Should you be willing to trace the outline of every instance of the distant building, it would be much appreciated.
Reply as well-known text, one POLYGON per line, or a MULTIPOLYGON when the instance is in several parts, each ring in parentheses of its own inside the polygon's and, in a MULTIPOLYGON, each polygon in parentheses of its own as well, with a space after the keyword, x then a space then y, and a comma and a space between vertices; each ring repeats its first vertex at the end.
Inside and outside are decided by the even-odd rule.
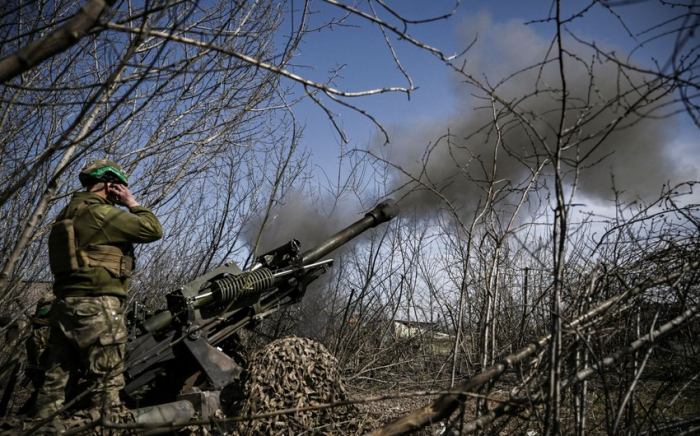
POLYGON ((396 339, 406 339, 418 337, 425 337, 429 336, 433 338, 443 337, 449 339, 449 335, 441 331, 437 323, 399 320, 394 320, 394 334, 396 339))
POLYGON ((394 338, 398 341, 409 341, 413 343, 414 348, 426 348, 440 354, 445 354, 450 353, 454 339, 454 335, 446 332, 438 323, 399 320, 394 320, 394 338))

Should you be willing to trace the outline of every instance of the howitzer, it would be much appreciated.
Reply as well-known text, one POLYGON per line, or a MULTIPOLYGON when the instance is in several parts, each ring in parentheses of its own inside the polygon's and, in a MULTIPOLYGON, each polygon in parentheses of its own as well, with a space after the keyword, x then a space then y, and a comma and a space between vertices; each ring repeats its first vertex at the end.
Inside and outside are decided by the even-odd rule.
MULTIPOLYGON (((320 260, 365 231, 391 219, 398 214, 398 207, 393 200, 385 200, 360 219, 308 251, 300 252, 300 242, 295 240, 257 257, 252 267, 243 272, 235 263, 227 263, 190 282, 166 296, 167 308, 151 315, 140 306, 136 307, 132 316, 130 340, 127 345, 126 380, 125 393, 132 398, 141 397, 140 402, 134 402, 131 406, 142 407, 161 402, 168 397, 188 400, 204 417, 218 407, 218 395, 214 394, 213 406, 208 393, 217 392, 240 378, 243 370, 224 350, 227 339, 243 328, 280 309, 299 302, 307 286, 332 266, 332 259, 320 260), (158 396, 145 401, 139 393, 155 383, 161 386, 153 390, 158 396), (163 387, 177 388, 177 392, 167 392, 163 387)), ((186 419, 192 408, 181 401, 157 412, 162 420, 186 419)), ((154 418, 144 409, 138 409, 134 414, 146 421, 154 418)))

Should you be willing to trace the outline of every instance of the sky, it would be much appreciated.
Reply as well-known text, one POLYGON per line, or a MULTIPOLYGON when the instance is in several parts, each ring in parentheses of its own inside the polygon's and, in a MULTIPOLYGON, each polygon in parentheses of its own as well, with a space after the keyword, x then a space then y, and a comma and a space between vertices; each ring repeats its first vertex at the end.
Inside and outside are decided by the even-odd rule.
MULTIPOLYGON (((454 159, 466 165, 470 154, 489 155, 489 142, 478 136, 469 140, 464 138, 488 120, 488 111, 475 110, 484 103, 474 97, 474 89, 464 85, 463 80, 432 55, 389 35, 401 63, 417 87, 408 99, 405 93, 389 93, 350 101, 376 118, 391 136, 389 145, 369 120, 336 104, 329 104, 348 139, 345 145, 321 109, 310 102, 298 106, 294 114, 306 125, 302 145, 310 150, 319 179, 335 180, 339 170, 339 155, 342 149, 370 149, 415 174, 421 170, 421 158, 429 144, 433 144, 448 130, 459 138, 456 145, 465 151, 458 155, 437 144, 429 169, 434 177, 458 177, 454 159)), ((539 21, 553 13, 551 0, 461 1, 455 15, 447 19, 409 27, 408 34, 448 55, 461 53, 473 43, 472 47, 460 59, 470 73, 492 84, 543 57, 551 42, 555 25, 539 21)), ((695 128, 686 115, 660 121, 642 121, 606 140, 615 147, 600 150, 592 159, 603 161, 580 178, 578 194, 589 209, 603 210, 610 205, 612 176, 629 201, 656 198, 665 183, 697 179, 700 172, 700 151, 695 128)), ((343 68, 333 87, 350 92, 394 86, 407 86, 376 26, 341 27, 311 35, 306 39, 293 63, 300 65, 314 65, 315 69, 298 69, 308 77, 322 80, 331 69, 343 68)), ((669 21, 684 12, 683 8, 663 7, 659 1, 651 0, 624 5, 609 9, 596 5, 566 27, 578 36, 595 42, 597 46, 624 56, 644 41, 643 47, 634 51, 631 59, 640 65, 651 66, 655 60, 667 59, 673 41, 668 38, 650 38, 661 31, 642 32, 656 23, 669 21)), ((454 1, 401 0, 388 3, 405 16, 413 19, 444 15, 454 8, 454 1)), ((446 195, 466 210, 479 193, 475 186, 453 180, 443 188, 446 195)), ((516 185, 527 179, 527 170, 516 160, 500 156, 498 175, 516 185)), ((606 65, 596 64, 597 90, 604 95, 615 93, 620 83, 616 71, 606 65)), ((536 74, 531 72, 511 80, 500 88, 502 95, 513 98, 535 88, 536 74)), ((572 64, 570 89, 574 95, 584 96, 588 91, 587 71, 572 64)), ((313 19, 321 23, 340 15, 337 9, 312 1, 313 19)), ((592 2, 579 0, 564 1, 564 16, 582 10, 592 2)), ((551 101, 535 98, 530 103, 533 110, 553 110, 551 101)), ((587 60, 592 54, 568 37, 567 46, 587 60)), ((428 197, 412 196, 411 205, 423 204, 428 211, 435 206, 428 197)), ((520 144, 528 139, 515 131, 506 138, 510 144, 520 144)), ((404 181, 399 174, 392 174, 393 179, 386 189, 398 189, 404 181)), ((591 128, 601 129, 613 115, 607 113, 603 120, 591 124, 591 128)), ((543 80, 556 80, 556 71, 544 71, 543 80)), ((697 34, 688 46, 698 46, 697 34)), ((690 0, 696 12, 700 9, 697 1, 690 0)), ((638 84, 642 77, 630 77, 630 81, 638 84)), ((479 168, 474 167, 474 176, 478 178, 479 168)))
MULTIPOLYGON (((476 179, 483 178, 482 169, 469 163, 470 153, 478 154, 489 164, 490 142, 480 135, 466 136, 488 121, 489 112, 475 109, 483 104, 455 73, 440 63, 433 55, 389 36, 400 60, 417 87, 408 100, 404 93, 389 93, 350 101, 376 118, 391 136, 389 145, 369 120, 338 105, 328 104, 349 140, 345 145, 321 108, 307 101, 295 108, 295 117, 306 126, 301 145, 309 149, 321 184, 336 181, 336 173, 348 174, 347 161, 338 162, 343 149, 372 150, 412 173, 419 173, 427 144, 436 144, 427 171, 433 180, 447 180, 438 187, 465 214, 471 213, 482 192, 463 177, 462 168, 476 179), (456 137, 454 149, 449 150, 437 139, 449 129, 456 137), (464 166, 457 169, 455 159, 464 166)), ((612 172, 618 188, 625 191, 625 201, 648 200, 658 196, 665 182, 699 179, 700 149, 695 128, 685 116, 657 121, 641 121, 608 139, 615 146, 595 153, 592 160, 603 162, 586 171, 579 184, 574 221, 586 212, 614 217, 610 202, 612 172)), ((449 55, 461 53, 474 41, 472 48, 459 59, 472 74, 495 85, 500 79, 543 58, 554 32, 553 24, 535 21, 550 15, 551 1, 496 0, 492 1, 462 1, 455 17, 409 28, 409 34, 449 55)), ((297 67, 294 72, 321 81, 331 70, 342 68, 333 86, 348 93, 407 84, 376 28, 336 26, 333 30, 308 36, 292 64, 313 65, 315 69, 297 67)), ((351 194, 337 204, 331 217, 315 209, 305 194, 293 193, 277 209, 263 234, 259 253, 296 238, 301 241, 303 251, 363 216, 357 213, 371 208, 380 198, 360 204, 351 194)), ((624 56, 649 36, 640 32, 657 21, 670 20, 677 12, 651 1, 619 9, 593 8, 582 21, 568 26, 577 35, 624 56), (626 26, 622 26, 614 11, 624 18, 626 26)), ((407 18, 439 16, 450 11, 455 3, 442 0, 393 0, 407 18)), ((402 210, 420 218, 429 218, 439 206, 434 197, 412 194, 402 199, 402 210)), ((633 61, 648 67, 654 58, 667 58, 669 41, 659 39, 648 42, 633 54, 633 61)), ((609 66, 596 64, 596 92, 604 96, 614 95, 623 83, 609 66)), ((499 156, 499 178, 516 185, 527 179, 528 171, 517 159, 499 156)), ((499 92, 510 99, 534 89, 537 73, 524 74, 501 86, 499 92)), ((588 72, 572 64, 570 90, 573 96, 583 96, 588 89, 588 72)), ((399 188, 404 180, 399 172, 392 172, 384 188, 396 199, 406 193, 399 188)), ((310 3, 320 11, 312 18, 323 24, 336 15, 319 1, 310 3)), ((557 111, 550 100, 535 97, 528 103, 533 111, 557 111)), ((513 148, 528 141, 522 133, 515 130, 504 137, 513 148)), ((254 242, 263 219, 251 221, 245 233, 254 242)), ((578 0, 562 1, 571 12, 590 3, 578 0)), ((591 123, 590 130, 600 130, 612 115, 603 111, 604 119, 591 123)), ((542 81, 555 80, 556 72, 547 70, 541 73, 542 81)), ((441 250, 441 239, 427 250, 441 250)), ((328 255, 336 259, 347 246, 328 255)), ((373 177, 380 183, 382 176, 365 175, 371 184, 373 177)), ((552 221, 552 208, 544 208, 549 215, 543 218, 552 221)), ((632 76, 627 80, 637 83, 641 78, 632 76)), ((589 56, 580 46, 578 55, 589 56)), ((569 48, 578 46, 568 39, 569 48)), ((535 231, 549 231, 540 226, 535 231)))

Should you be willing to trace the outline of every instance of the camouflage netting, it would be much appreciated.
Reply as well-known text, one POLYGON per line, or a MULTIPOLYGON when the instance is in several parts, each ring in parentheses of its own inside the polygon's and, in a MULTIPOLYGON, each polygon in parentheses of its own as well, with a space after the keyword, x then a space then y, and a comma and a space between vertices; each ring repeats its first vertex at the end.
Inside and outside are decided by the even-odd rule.
MULTIPOLYGON (((275 341, 253 355, 249 365, 250 372, 245 384, 243 395, 245 399, 234 414, 247 416, 289 409, 297 409, 324 404, 341 402, 347 400, 347 395, 337 362, 322 344, 308 339, 293 337, 275 341)), ((241 422, 236 432, 240 435, 264 434, 269 435, 330 434, 359 434, 371 429, 371 423, 361 415, 355 405, 345 405, 337 407, 314 410, 300 410, 290 413, 241 422)))

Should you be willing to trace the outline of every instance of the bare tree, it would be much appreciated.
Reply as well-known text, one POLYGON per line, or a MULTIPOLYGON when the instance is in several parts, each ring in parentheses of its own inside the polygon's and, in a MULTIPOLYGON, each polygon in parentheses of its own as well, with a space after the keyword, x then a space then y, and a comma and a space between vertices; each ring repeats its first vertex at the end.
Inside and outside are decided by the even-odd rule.
POLYGON ((679 405, 682 395, 697 393, 698 216, 694 176, 676 168, 665 145, 679 114, 698 125, 696 46, 697 5, 659 2, 674 10, 672 17, 634 31, 623 7, 635 7, 636 2, 591 2, 580 7, 554 1, 550 13, 530 26, 553 25, 550 39, 499 31, 493 57, 479 56, 479 38, 458 62, 413 38, 407 30, 427 20, 409 19, 383 2, 358 3, 320 2, 340 15, 312 25, 316 3, 306 2, 299 10, 285 9, 291 2, 224 3, 211 5, 161 2, 139 11, 118 3, 92 21, 76 11, 65 20, 58 7, 27 9, 23 4, 5 6, 1 71, 9 71, 0 92, 3 156, 17 156, 0 162, 1 247, 8 254, 0 274, 4 302, 17 301, 25 279, 47 278, 43 239, 49 219, 76 185, 65 178, 89 158, 111 156, 125 162, 144 201, 157 209, 173 230, 155 250, 141 258, 157 273, 136 277, 136 297, 154 300, 173 285, 231 257, 243 262, 273 238, 281 208, 308 196, 322 203, 328 197, 308 185, 307 159, 293 111, 297 98, 309 98, 335 124, 334 107, 353 110, 378 122, 353 99, 384 92, 413 92, 389 34, 448 63, 469 95, 468 107, 433 131, 394 136, 394 146, 355 150, 351 174, 327 189, 335 208, 349 197, 360 203, 378 197, 376 187, 397 196, 406 212, 401 225, 395 224, 339 256, 339 266, 306 302, 265 326, 270 336, 299 331, 324 341, 355 372, 355 381, 387 369, 438 373, 419 377, 438 386, 437 400, 379 430, 375 434, 405 434, 442 419, 454 435, 481 431, 549 434, 638 433, 655 429, 689 428, 693 419, 679 405), (335 85, 339 71, 317 80, 290 63, 301 41, 336 25, 377 24, 406 83, 405 86, 343 91, 335 85), (437 313, 449 327, 450 350, 429 356, 420 345, 427 335, 408 342, 394 341, 392 321, 433 321, 437 313), (629 58, 620 49, 579 36, 577 24, 601 11, 610 14, 632 41, 629 58), (45 35, 63 40, 67 23, 80 23, 80 38, 62 42, 63 55, 26 56, 45 35), (638 59, 647 46, 669 39, 666 59, 638 59), (490 60, 513 57, 521 63, 507 70, 490 60), (23 58, 37 60, 18 70, 3 66, 23 58), (378 171, 363 179, 370 157, 378 171))
POLYGON ((160 305, 159 297, 176 285, 224 261, 235 260, 243 264, 257 252, 260 240, 246 238, 251 221, 261 225, 254 231, 261 234, 273 208, 294 192, 308 189, 308 151, 301 144, 303 127, 294 116, 295 105, 306 98, 316 103, 320 116, 334 124, 338 109, 356 112, 380 126, 375 116, 355 102, 362 97, 387 92, 411 93, 416 88, 394 49, 396 35, 410 47, 432 53, 440 63, 449 58, 411 35, 420 24, 449 18, 458 2, 430 16, 404 18, 400 9, 370 2, 351 6, 332 1, 298 3, 281 1, 185 2, 164 0, 137 5, 126 1, 69 0, 56 2, 4 2, 0 9, 0 151, 4 157, 0 163, 0 199, 2 264, 0 271, 0 302, 17 317, 32 309, 36 298, 24 292, 30 282, 49 280, 45 238, 50 222, 78 186, 74 175, 90 159, 109 157, 120 162, 129 172, 131 186, 141 202, 155 210, 167 229, 165 238, 138 258, 140 272, 133 279, 132 297, 160 305), (388 56, 401 72, 400 83, 347 91, 338 87, 340 69, 324 74, 311 73, 315 66, 289 63, 299 54, 299 44, 312 35, 332 31, 335 25, 364 32, 370 25, 382 29, 378 42, 389 47, 388 56))
MULTIPOLYGON (((576 24, 602 7, 625 26, 625 3, 600 5, 596 2, 575 10, 553 1, 551 15, 542 21, 556 25, 551 40, 528 40, 529 51, 511 71, 485 61, 478 51, 466 54, 483 62, 455 64, 455 71, 474 97, 468 117, 444 122, 441 130, 419 136, 427 140, 411 145, 406 134, 408 149, 422 151, 423 159, 372 148, 378 166, 394 168, 391 189, 402 195, 403 207, 415 205, 432 223, 449 216, 442 247, 451 247, 452 269, 444 268, 462 297, 442 303, 465 308, 456 325, 464 331, 477 332, 475 373, 423 408, 377 430, 374 434, 404 434, 446 418, 453 435, 479 431, 554 434, 600 431, 612 434, 640 432, 652 428, 654 421, 691 428, 692 412, 677 421, 670 419, 663 402, 697 389, 695 359, 684 350, 676 355, 684 371, 664 381, 651 369, 663 364, 662 350, 667 340, 686 350, 697 319, 697 255, 692 252, 697 241, 697 203, 692 172, 673 171, 664 133, 682 115, 697 120, 697 100, 688 89, 696 89, 697 58, 687 36, 697 29, 696 5, 687 5, 668 21, 658 22, 632 35, 639 51, 653 41, 670 38, 669 59, 652 64, 575 35, 576 24), (594 204, 611 216, 578 213, 586 206, 594 204), (592 410, 596 404, 605 404, 603 419, 592 410), (640 391, 640 381, 646 378, 653 387, 640 391), (638 170, 653 161, 655 172, 638 170), (666 182, 669 177, 684 183, 671 187, 666 182), (600 203, 608 201, 616 206, 605 209, 600 203), (449 140, 434 140, 447 132, 449 140)), ((502 46, 488 46, 494 59, 517 54, 508 37, 502 46)), ((459 341, 455 341, 454 356, 457 368, 459 341)), ((499 29, 499 39, 511 29, 499 29)))
POLYGON ((36 9, 25 3, 8 3, 2 8, 3 70, 2 104, 3 155, 18 157, 2 162, 0 202, 8 213, 15 207, 9 203, 30 198, 32 206, 23 210, 3 243, 7 256, 0 277, 4 289, 23 274, 16 269, 23 255, 36 260, 30 243, 41 231, 56 200, 64 197, 75 185, 64 178, 91 157, 107 155, 121 160, 134 174, 134 185, 142 188, 147 203, 154 207, 169 204, 188 183, 202 182, 201 173, 233 148, 256 148, 258 143, 283 141, 287 132, 275 132, 273 126, 282 125, 297 97, 287 102, 290 86, 301 86, 329 117, 335 116, 319 93, 372 119, 371 115, 344 100, 385 92, 410 92, 415 88, 406 73, 407 87, 389 87, 349 92, 336 89, 326 82, 304 78, 286 67, 305 35, 350 21, 378 25, 387 32, 397 34, 414 47, 434 53, 438 59, 447 59, 440 51, 419 42, 408 33, 409 27, 448 17, 452 12, 410 21, 384 5, 379 11, 355 8, 333 2, 304 5, 300 10, 285 2, 187 3, 162 1, 138 10, 125 3, 78 2, 48 3, 36 9), (339 12, 323 23, 310 18, 322 7, 339 12), (47 187, 41 192, 26 192, 34 184, 47 187), (30 125, 36 127, 28 131, 21 127, 30 125))

